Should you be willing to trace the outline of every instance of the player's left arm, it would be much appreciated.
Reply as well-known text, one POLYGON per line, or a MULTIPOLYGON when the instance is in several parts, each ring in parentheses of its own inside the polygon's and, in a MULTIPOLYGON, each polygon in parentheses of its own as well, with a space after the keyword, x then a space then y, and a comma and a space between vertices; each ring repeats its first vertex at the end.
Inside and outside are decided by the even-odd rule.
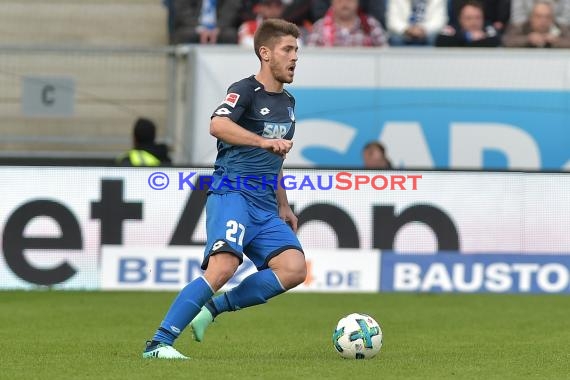
POLYGON ((283 186, 281 186, 283 174, 283 170, 281 170, 279 174, 279 180, 276 193, 279 213, 280 218, 290 225, 294 232, 297 232, 298 219, 292 210, 289 204, 287 197, 286 191, 283 186))

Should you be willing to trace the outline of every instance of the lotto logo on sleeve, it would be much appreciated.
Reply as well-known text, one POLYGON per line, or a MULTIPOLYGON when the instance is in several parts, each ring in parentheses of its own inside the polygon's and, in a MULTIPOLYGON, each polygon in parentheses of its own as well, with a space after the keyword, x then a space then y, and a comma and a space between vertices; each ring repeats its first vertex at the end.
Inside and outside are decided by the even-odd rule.
POLYGON ((231 114, 231 111, 228 109, 224 107, 223 107, 219 109, 214 113, 217 115, 227 115, 231 114))
POLYGON ((236 93, 228 93, 226 97, 223 103, 224 103, 232 107, 235 107, 239 99, 240 95, 236 93))

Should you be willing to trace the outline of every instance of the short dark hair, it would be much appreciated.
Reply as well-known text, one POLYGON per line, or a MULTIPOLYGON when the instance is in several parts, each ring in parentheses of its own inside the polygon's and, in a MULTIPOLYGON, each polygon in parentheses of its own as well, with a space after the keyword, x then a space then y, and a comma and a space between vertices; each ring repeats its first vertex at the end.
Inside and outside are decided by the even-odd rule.
POLYGON ((138 118, 135 123, 134 128, 134 137, 136 144, 150 144, 154 143, 156 134, 156 127, 153 121, 145 118, 138 118))
POLYGON ((254 37, 254 50, 261 62, 261 56, 259 51, 262 46, 266 46, 273 49, 278 38, 290 35, 297 39, 300 35, 300 30, 296 25, 287 21, 280 19, 268 19, 263 22, 256 31, 254 37))
POLYGON ((385 156, 385 148, 380 142, 376 141, 372 141, 368 143, 367 143, 362 150, 363 151, 368 150, 368 149, 373 147, 378 148, 385 156))

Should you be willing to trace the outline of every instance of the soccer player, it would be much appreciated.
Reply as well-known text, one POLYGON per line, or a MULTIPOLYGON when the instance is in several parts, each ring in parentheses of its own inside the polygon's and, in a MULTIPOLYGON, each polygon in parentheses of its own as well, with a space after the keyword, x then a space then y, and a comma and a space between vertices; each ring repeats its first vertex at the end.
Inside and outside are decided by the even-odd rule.
POLYGON ((269 19, 260 26, 254 35, 254 50, 261 63, 259 72, 230 86, 225 99, 212 114, 209 132, 217 138, 218 153, 206 207, 207 241, 203 263, 204 275, 190 282, 177 296, 143 354, 143 358, 188 359, 171 346, 190 322, 196 341, 202 341, 206 328, 220 313, 238 310, 263 303, 303 282, 306 276, 306 264, 301 245, 296 236, 297 218, 290 208, 284 187, 279 186, 283 161, 291 148, 295 122, 294 108, 296 100, 284 88, 284 83, 292 83, 297 60, 299 30, 294 24, 281 20, 269 19), (236 288, 212 298, 214 294, 232 277, 243 260, 243 253, 257 266, 258 271, 245 279, 236 288), (249 175, 247 183, 237 183, 249 175))

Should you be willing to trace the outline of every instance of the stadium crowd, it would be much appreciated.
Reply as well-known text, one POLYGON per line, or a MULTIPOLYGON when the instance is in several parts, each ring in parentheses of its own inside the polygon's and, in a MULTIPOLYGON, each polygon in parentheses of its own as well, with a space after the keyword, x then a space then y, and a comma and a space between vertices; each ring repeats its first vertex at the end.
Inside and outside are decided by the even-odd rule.
POLYGON ((163 0, 169 11, 170 44, 238 44, 251 47, 254 33, 261 21, 268 18, 283 18, 298 25, 302 31, 300 43, 307 46, 377 47, 394 46, 479 47, 560 48, 570 47, 570 0, 241 0, 163 0))

